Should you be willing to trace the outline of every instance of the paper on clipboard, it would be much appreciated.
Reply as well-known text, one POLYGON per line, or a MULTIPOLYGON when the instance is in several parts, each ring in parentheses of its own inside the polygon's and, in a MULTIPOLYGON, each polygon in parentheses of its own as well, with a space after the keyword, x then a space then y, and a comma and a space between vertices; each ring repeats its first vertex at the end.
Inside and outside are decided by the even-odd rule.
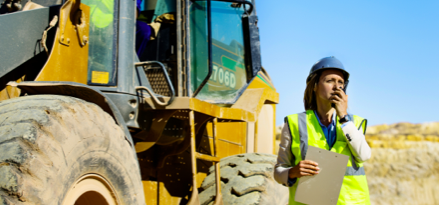
POLYGON ((295 201, 312 205, 316 204, 321 205, 336 205, 338 200, 349 157, 348 156, 312 146, 309 146, 306 154, 306 160, 309 160, 317 162, 320 169, 318 175, 302 177, 298 180, 298 186, 295 195, 295 201))

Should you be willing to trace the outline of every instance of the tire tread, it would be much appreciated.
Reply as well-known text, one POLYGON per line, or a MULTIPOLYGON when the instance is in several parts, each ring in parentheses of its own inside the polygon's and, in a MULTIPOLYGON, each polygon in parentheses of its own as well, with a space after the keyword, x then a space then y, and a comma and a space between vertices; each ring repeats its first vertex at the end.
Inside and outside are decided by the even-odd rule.
MULTIPOLYGON (((5 204, 61 204, 64 194, 63 190, 68 190, 71 184, 52 185, 62 180, 75 181, 70 177, 84 168, 79 166, 77 162, 67 160, 75 156, 84 156, 88 149, 92 150, 98 146, 101 152, 110 151, 119 158, 115 160, 108 156, 100 157, 119 162, 125 165, 115 169, 121 173, 136 173, 133 175, 116 177, 116 183, 128 186, 125 182, 134 183, 136 189, 141 189, 141 180, 135 152, 125 139, 123 132, 111 116, 96 105, 73 97, 50 95, 37 95, 16 98, 0 102, 0 125, 0 149, 2 153, 0 157, 0 205, 5 204), (105 144, 87 143, 81 141, 95 142, 94 139, 102 140, 105 144), (106 142, 101 136, 113 136, 111 142, 106 142)), ((142 195, 144 193, 133 193, 133 196, 121 196, 126 204, 142 204, 144 201, 138 201, 134 195, 142 195)))
MULTIPOLYGON (((232 204, 247 205, 260 204, 263 199, 263 195, 267 193, 266 186, 267 183, 273 183, 273 168, 276 162, 276 156, 274 155, 255 153, 249 153, 247 154, 242 154, 223 158, 220 162, 221 184, 221 188, 224 204, 232 204)), ((200 194, 200 200, 202 205, 205 205, 213 203, 215 196, 215 178, 214 167, 212 166, 209 171, 208 175, 204 180, 200 187, 204 190, 200 194)))

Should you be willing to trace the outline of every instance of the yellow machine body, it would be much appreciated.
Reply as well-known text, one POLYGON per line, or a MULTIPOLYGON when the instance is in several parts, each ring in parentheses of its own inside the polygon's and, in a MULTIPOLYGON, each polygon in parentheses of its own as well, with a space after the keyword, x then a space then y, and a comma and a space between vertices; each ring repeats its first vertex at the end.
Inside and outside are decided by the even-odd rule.
MULTIPOLYGON (((198 125, 205 123, 205 131, 200 134, 193 131, 194 135, 200 136, 197 149, 202 155, 197 155, 196 188, 199 188, 213 162, 207 162, 203 159, 210 159, 214 161, 226 157, 239 154, 256 152, 274 154, 275 140, 275 121, 276 105, 279 101, 279 95, 276 91, 270 79, 265 72, 260 71, 233 105, 219 105, 197 99, 193 97, 176 97, 173 103, 167 106, 161 106, 154 103, 152 98, 144 98, 145 102, 150 105, 157 112, 166 112, 170 110, 177 110, 181 112, 195 113, 195 118, 189 118, 185 120, 194 119, 193 124, 196 129, 198 125), (204 122, 209 118, 216 121, 204 122), (214 154, 212 150, 217 150, 214 154)), ((89 33, 90 7, 77 1, 68 0, 61 8, 59 19, 53 46, 51 50, 46 63, 33 81, 62 81, 73 82, 87 85, 89 46, 88 38, 89 33)), ((153 151, 155 142, 141 141, 135 144, 141 169, 143 186, 146 204, 178 204, 191 198, 189 190, 193 190, 192 179, 187 177, 194 169, 190 167, 194 157, 188 151, 168 157, 162 167, 158 167, 157 162, 153 162, 146 154, 153 151), (148 173, 151 167, 154 168, 154 173, 148 173)), ((0 101, 20 96, 20 89, 6 85, 0 93, 0 101)), ((19 83, 25 79, 26 72, 10 79, 19 83)), ((183 119, 190 115, 181 115, 183 119)))

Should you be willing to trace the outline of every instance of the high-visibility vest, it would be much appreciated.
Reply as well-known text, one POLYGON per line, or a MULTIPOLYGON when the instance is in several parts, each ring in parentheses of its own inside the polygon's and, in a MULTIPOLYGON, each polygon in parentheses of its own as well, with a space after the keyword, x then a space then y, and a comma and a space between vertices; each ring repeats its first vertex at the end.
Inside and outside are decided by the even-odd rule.
MULTIPOLYGON (((363 163, 356 162, 347 142, 337 116, 336 123, 336 140, 330 151, 350 156, 347 166, 340 193, 337 204, 345 204, 349 205, 354 204, 370 204, 369 192, 365 173, 363 163)), ((324 149, 329 150, 329 146, 327 142, 326 138, 316 117, 313 110, 307 110, 306 112, 290 115, 285 118, 285 120, 289 127, 291 136, 291 148, 294 158, 293 160, 295 165, 305 159, 306 153, 308 146, 318 147, 324 149)), ((300 179, 298 178, 295 184, 289 188, 289 205, 303 204, 295 201, 295 193, 300 179)), ((366 128, 366 124, 364 119, 358 116, 349 114, 356 127, 362 127, 364 133, 366 128)))

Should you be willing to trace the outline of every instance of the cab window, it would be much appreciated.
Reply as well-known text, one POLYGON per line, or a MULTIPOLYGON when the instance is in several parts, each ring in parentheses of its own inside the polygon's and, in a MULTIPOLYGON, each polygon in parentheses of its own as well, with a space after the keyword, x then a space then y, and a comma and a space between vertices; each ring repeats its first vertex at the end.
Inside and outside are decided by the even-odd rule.
MULTIPOLYGON (((242 16, 244 13, 244 7, 228 2, 211 1, 212 53, 213 68, 211 76, 208 81, 197 95, 196 98, 222 104, 229 104, 234 102, 238 96, 241 90, 247 83, 247 73, 245 63, 245 58, 244 39, 242 21, 242 16)), ((191 23, 190 21, 191 37, 191 90, 194 91, 199 87, 203 80, 207 77, 209 68, 208 65, 208 42, 207 38, 208 34, 207 15, 207 1, 194 1, 190 9, 191 23)))
POLYGON ((84 0, 80 2, 90 6, 89 46, 88 73, 88 85, 116 85, 116 62, 115 58, 117 50, 116 47, 117 38, 116 31, 115 11, 116 0, 84 0))

